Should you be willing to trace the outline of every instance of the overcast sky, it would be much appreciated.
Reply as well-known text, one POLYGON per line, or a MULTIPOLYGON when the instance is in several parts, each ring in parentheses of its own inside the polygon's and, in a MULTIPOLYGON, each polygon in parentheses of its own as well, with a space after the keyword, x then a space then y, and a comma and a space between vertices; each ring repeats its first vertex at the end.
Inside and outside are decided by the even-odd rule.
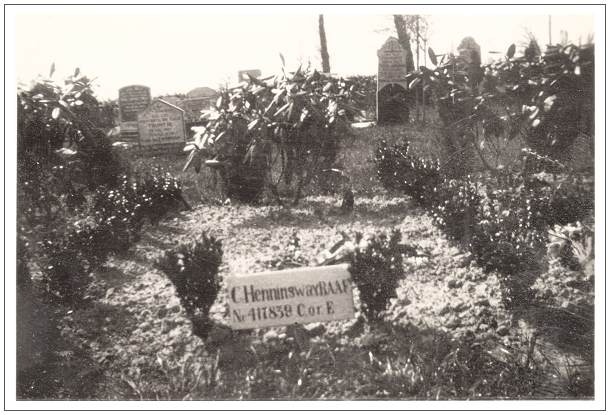
MULTIPOLYGON (((78 66, 84 74, 96 78, 96 93, 102 99, 116 99, 120 87, 131 84, 150 85, 153 96, 188 91, 201 85, 216 88, 223 82, 235 83, 239 69, 261 69, 264 74, 278 73, 281 66, 279 52, 285 56, 289 69, 294 69, 301 62, 320 69, 317 9, 310 8, 304 12, 286 14, 286 9, 258 10, 233 8, 220 14, 205 6, 186 10, 179 7, 158 10, 142 6, 136 9, 106 8, 93 11, 87 8, 25 9, 15 17, 15 69, 18 81, 28 82, 40 74, 47 74, 53 61, 57 69, 55 77, 62 78, 78 66)), ((534 14, 522 14, 528 9, 514 8, 507 13, 485 13, 486 9, 462 7, 458 13, 442 14, 443 8, 432 9, 437 12, 426 17, 430 24, 429 45, 439 54, 456 48, 463 36, 472 36, 481 46, 484 61, 491 56, 487 52, 493 50, 505 51, 511 43, 523 43, 528 30, 534 33, 542 46, 548 42, 548 15, 538 11, 534 14)), ((358 15, 338 12, 325 13, 326 31, 332 72, 344 75, 358 74, 371 75, 377 72, 376 51, 388 36, 395 35, 391 14, 366 13, 367 9, 360 7, 358 15)), ((565 11, 548 6, 548 12, 552 14, 552 42, 560 41, 560 30, 566 30, 570 40, 576 43, 594 34, 594 17, 583 9, 583 13, 565 15, 565 11)))

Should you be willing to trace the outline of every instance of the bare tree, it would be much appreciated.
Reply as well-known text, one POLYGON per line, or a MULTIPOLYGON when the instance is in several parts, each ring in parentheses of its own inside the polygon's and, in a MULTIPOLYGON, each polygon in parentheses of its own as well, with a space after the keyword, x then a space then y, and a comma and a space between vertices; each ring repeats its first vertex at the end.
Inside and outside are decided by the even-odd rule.
POLYGON ((401 15, 394 15, 394 22, 399 42, 403 48, 406 52, 406 62, 407 72, 410 72, 414 70, 414 66, 413 55, 411 47, 411 37, 407 27, 405 16, 401 15))
POLYGON ((328 73, 330 72, 330 67, 329 56, 328 52, 326 35, 325 33, 324 18, 321 13, 319 16, 319 29, 320 43, 321 47, 320 48, 322 63, 322 68, 323 72, 328 73))

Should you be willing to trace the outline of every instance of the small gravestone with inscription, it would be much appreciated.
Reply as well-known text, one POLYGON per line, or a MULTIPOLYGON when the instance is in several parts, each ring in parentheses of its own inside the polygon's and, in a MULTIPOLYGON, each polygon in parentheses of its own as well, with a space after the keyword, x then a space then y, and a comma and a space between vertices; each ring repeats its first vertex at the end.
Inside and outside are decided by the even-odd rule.
POLYGON ((138 114, 148 107, 151 102, 151 95, 150 88, 142 85, 130 85, 119 89, 119 100, 118 98, 121 137, 123 140, 134 141, 138 141, 138 114))
POLYGON ((209 109, 217 99, 218 93, 214 89, 207 87, 199 87, 187 92, 186 97, 180 100, 176 105, 185 110, 185 121, 188 125, 198 124, 200 121, 202 111, 209 109))
POLYGON ((407 81, 406 52, 402 47, 397 39, 390 36, 378 51, 377 104, 377 119, 379 124, 398 122, 407 122, 409 119, 409 110, 407 96, 407 81))
POLYGON ((236 329, 245 329, 289 325, 295 323, 306 323, 348 319, 354 318, 354 306, 351 277, 346 264, 274 271, 253 274, 232 276, 227 279, 228 300, 231 328, 236 329))
POLYGON ((139 143, 141 148, 153 150, 172 148, 180 148, 186 142, 186 136, 184 118, 184 110, 161 99, 155 99, 145 110, 138 114, 139 143))

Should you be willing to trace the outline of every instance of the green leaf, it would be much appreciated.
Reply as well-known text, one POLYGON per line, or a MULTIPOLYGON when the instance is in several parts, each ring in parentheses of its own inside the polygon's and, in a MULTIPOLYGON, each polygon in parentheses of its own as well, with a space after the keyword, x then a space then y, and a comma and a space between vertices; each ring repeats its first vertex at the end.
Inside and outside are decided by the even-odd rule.
POLYGON ((60 107, 55 107, 53 110, 51 115, 53 119, 58 119, 61 110, 60 107))
POLYGON ((53 78, 52 77, 55 71, 55 63, 53 62, 50 68, 49 77, 49 78, 53 78))
POLYGON ((75 70, 74 75, 73 74, 74 78, 78 77, 78 76, 80 72, 80 68, 77 67, 75 70))
POLYGON ((279 55, 281 59, 283 68, 286 66, 285 61, 285 59, 282 53, 279 53, 279 55))
POLYGON ((431 63, 436 66, 438 65, 438 63, 436 55, 431 47, 428 48, 428 52, 430 59, 431 63))
POLYGON ((508 49, 506 55, 507 58, 510 59, 514 56, 516 51, 516 47, 515 44, 511 44, 508 49))

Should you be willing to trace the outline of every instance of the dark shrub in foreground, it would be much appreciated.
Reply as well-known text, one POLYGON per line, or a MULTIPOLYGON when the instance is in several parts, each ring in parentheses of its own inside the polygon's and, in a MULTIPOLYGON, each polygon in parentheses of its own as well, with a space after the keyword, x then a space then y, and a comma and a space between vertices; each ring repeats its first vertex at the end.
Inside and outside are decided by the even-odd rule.
POLYGON ((45 241, 45 248, 48 258, 47 266, 43 274, 43 278, 48 292, 54 300, 67 305, 76 305, 83 300, 88 285, 90 281, 89 275, 87 271, 87 264, 83 257, 79 247, 72 235, 68 235, 51 241, 45 241))
POLYGON ((209 311, 215 300, 220 289, 220 280, 218 272, 222 259, 222 242, 213 237, 209 237, 203 232, 199 241, 179 245, 176 249, 168 250, 156 261, 155 266, 167 275, 172 282, 182 305, 194 324, 202 319, 207 320, 209 311))
POLYGON ((396 289, 400 280, 404 277, 404 272, 402 258, 402 251, 400 243, 401 235, 398 230, 394 230, 389 238, 384 232, 376 235, 365 241, 361 233, 356 234, 355 242, 356 248, 351 255, 349 271, 359 290, 362 311, 370 321, 379 319, 379 314, 387 308, 391 298, 396 298, 396 289))

